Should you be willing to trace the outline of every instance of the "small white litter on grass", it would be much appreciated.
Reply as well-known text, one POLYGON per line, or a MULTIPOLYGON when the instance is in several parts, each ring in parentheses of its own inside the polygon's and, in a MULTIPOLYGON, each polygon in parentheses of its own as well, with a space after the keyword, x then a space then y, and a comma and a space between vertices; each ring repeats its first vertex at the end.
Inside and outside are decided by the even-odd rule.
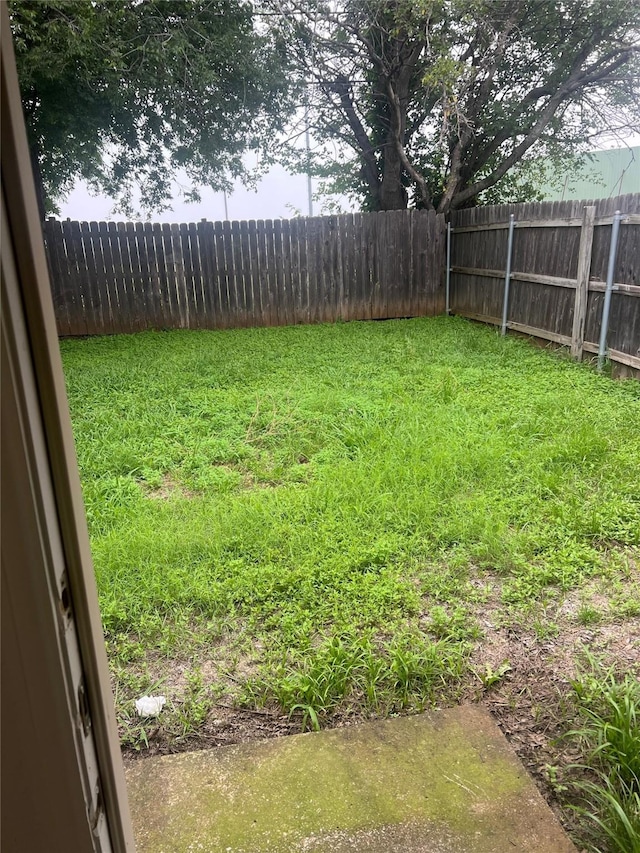
POLYGON ((136 709, 140 717, 147 717, 158 716, 166 702, 166 698, 163 696, 143 696, 135 702, 136 709))

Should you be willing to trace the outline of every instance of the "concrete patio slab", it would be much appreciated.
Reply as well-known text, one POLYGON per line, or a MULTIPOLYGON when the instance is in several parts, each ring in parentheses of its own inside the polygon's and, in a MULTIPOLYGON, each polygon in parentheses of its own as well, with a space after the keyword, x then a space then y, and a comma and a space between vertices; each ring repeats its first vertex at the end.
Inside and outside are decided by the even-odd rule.
POLYGON ((139 853, 343 853, 360 850, 373 853, 575 853, 575 849, 487 711, 475 706, 463 707, 337 729, 172 756, 140 760, 128 770, 128 787, 139 853))

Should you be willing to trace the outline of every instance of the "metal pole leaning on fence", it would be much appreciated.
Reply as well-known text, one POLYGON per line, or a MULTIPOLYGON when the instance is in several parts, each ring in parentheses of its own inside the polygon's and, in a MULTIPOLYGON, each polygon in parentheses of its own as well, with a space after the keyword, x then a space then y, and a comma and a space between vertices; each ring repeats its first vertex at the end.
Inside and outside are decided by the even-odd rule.
POLYGON ((501 332, 502 336, 506 334, 507 327, 508 307, 510 282, 511 274, 511 266, 513 243, 513 239, 515 219, 514 214, 511 214, 509 220, 508 241, 505 280, 503 306, 503 312, 501 332))
POLYGON ((447 250, 446 273, 446 315, 450 315, 450 282, 451 260, 451 223, 450 220, 447 224, 447 250))
POLYGON ((611 300, 611 295, 614 285, 615 264, 621 216, 621 212, 618 209, 613 216, 611 239, 609 254, 605 293, 602 316, 597 365, 598 372, 602 370, 606 354, 606 341, 608 329, 611 300))

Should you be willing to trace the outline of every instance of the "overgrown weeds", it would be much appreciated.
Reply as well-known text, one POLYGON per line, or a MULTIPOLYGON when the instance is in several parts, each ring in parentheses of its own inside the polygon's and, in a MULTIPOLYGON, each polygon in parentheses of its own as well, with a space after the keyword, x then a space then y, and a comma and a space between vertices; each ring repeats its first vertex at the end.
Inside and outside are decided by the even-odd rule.
POLYGON ((260 704, 274 697, 285 712, 301 714, 303 730, 308 723, 317 730, 328 714, 340 707, 354 706, 376 714, 386 714, 410 708, 418 711, 433 702, 438 690, 459 677, 463 673, 466 649, 463 644, 428 639, 417 631, 399 631, 385 644, 376 643, 370 633, 364 636, 333 636, 312 653, 298 661, 293 659, 274 666, 268 674, 245 684, 245 697, 260 704))
MULTIPOLYGON (((103 616, 126 729, 126 707, 145 679, 130 681, 130 669, 143 674, 145 658, 205 655, 219 663, 215 688, 230 701, 277 703, 310 726, 320 725, 333 714, 359 708, 370 714, 419 709, 438 699, 465 671, 469 646, 483 634, 474 616, 492 582, 500 591, 499 620, 517 622, 529 618, 547 633, 554 627, 542 616, 568 593, 597 578, 610 577, 613 594, 622 551, 640 545, 640 384, 612 382, 587 368, 454 317, 433 319, 216 332, 167 332, 61 342, 103 616), (234 660, 251 652, 250 672, 235 667, 234 660)), ((179 736, 203 716, 195 707, 175 729, 179 736)), ((620 594, 617 619, 638 607, 620 594)), ((585 605, 579 618, 585 624, 601 617, 585 605)))
POLYGON ((572 784, 581 799, 576 808, 584 821, 590 849, 598 853, 638 853, 640 849, 640 683, 636 675, 627 674, 618 678, 612 668, 606 669, 592 657, 587 656, 590 666, 573 683, 580 723, 579 727, 569 732, 568 736, 576 741, 584 757, 584 763, 574 766, 573 771, 585 776, 572 784))

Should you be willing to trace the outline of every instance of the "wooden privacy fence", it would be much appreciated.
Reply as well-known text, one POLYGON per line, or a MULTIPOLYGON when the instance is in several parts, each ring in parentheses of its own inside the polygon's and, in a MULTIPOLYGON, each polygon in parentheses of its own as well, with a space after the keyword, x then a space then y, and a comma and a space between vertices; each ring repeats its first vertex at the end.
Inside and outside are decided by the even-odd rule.
POLYGON ((44 228, 59 335, 115 334, 151 329, 205 329, 434 315, 444 312, 445 218, 428 211, 395 211, 389 212, 254 222, 209 222, 175 225, 137 223, 46 221, 44 228))
POLYGON ((482 207, 456 212, 450 224, 450 263, 447 276, 448 305, 452 313, 494 324, 570 347, 573 356, 580 359, 584 353, 598 353, 600 341, 615 211, 622 213, 612 271, 612 285, 606 340, 609 359, 640 370, 640 193, 611 199, 482 207), (509 220, 514 216, 511 253, 509 249, 509 220))

